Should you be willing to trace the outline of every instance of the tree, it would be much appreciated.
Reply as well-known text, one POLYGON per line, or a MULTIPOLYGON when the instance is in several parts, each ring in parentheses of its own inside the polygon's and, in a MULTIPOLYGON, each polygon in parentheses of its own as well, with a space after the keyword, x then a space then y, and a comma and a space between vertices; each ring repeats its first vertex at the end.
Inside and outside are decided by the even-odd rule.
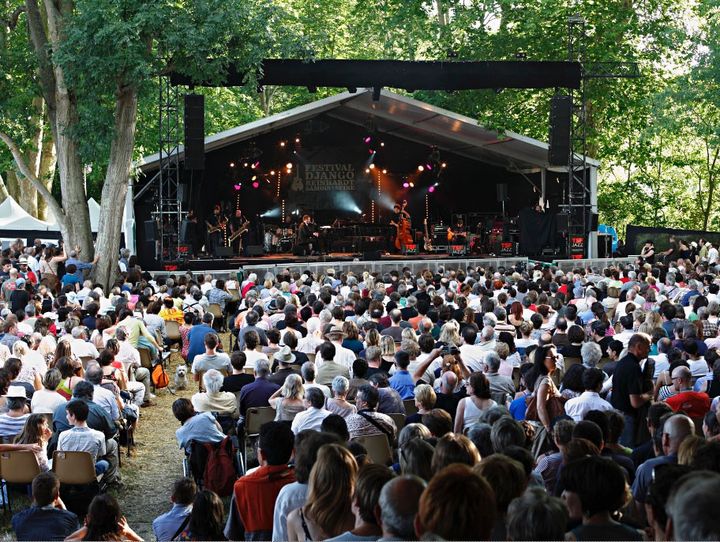
POLYGON ((93 248, 83 175, 84 164, 101 165, 104 173, 98 234, 95 248, 99 255, 95 279, 108 287, 117 272, 116 256, 119 250, 122 214, 132 162, 139 95, 150 91, 153 78, 163 71, 173 69, 200 79, 217 78, 231 59, 249 70, 266 56, 296 52, 293 46, 297 40, 283 38, 282 26, 275 26, 286 15, 262 0, 190 0, 146 2, 139 0, 25 0, 24 8, 40 92, 46 105, 50 128, 57 152, 61 198, 57 200, 33 171, 11 133, 0 131, 0 138, 11 152, 20 174, 29 181, 47 203, 57 220, 64 240, 70 246, 79 246, 88 259, 93 256, 93 248))

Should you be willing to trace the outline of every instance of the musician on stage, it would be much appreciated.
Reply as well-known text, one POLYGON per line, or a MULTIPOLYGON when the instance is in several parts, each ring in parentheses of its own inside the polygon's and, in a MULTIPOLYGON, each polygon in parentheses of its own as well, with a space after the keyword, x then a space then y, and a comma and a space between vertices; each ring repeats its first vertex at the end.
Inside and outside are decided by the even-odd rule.
POLYGON ((390 249, 391 253, 397 250, 403 251, 407 240, 400 237, 401 229, 405 223, 409 229, 410 221, 410 213, 406 210, 407 202, 406 200, 401 203, 403 204, 396 203, 393 208, 393 213, 389 224, 395 227, 395 233, 389 241, 391 245, 390 249))
POLYGON ((467 229, 462 218, 458 216, 455 226, 447 228, 448 238, 448 242, 453 245, 465 245, 467 241, 467 229))
POLYGON ((250 220, 243 215, 242 210, 238 208, 235 212, 233 217, 229 221, 229 230, 228 241, 233 249, 233 254, 241 254, 247 245, 247 239, 250 220))
POLYGON ((207 232, 207 236, 206 251, 211 255, 216 256, 218 248, 224 246, 224 239, 225 229, 227 225, 227 219, 222 213, 222 209, 220 204, 216 204, 213 209, 213 214, 206 220, 207 232))
POLYGON ((319 234, 316 230, 315 226, 311 221, 311 217, 307 214, 303 216, 298 228, 296 242, 296 253, 299 255, 309 255, 313 252, 317 252, 319 247, 318 240, 319 234))

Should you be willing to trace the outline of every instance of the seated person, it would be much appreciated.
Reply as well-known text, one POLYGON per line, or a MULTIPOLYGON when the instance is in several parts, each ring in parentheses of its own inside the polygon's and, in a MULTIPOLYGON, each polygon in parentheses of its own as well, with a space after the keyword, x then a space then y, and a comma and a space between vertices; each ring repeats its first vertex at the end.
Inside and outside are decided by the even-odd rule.
POLYGON ((45 540, 63 540, 80 527, 78 517, 73 513, 67 510, 59 494, 60 482, 54 472, 48 471, 37 475, 32 482, 32 506, 13 515, 12 520, 12 526, 18 541, 45 540))
POLYGON ((191 447, 191 441, 218 443, 222 441, 225 437, 221 427, 215 418, 209 412, 197 413, 194 409, 190 400, 185 398, 181 398, 174 401, 172 408, 173 414, 177 420, 181 422, 181 426, 176 432, 176 436, 179 446, 185 450, 189 455, 191 447))
POLYGON ((0 415, 0 437, 11 440, 21 433, 24 427, 26 421, 30 414, 28 412, 25 389, 19 386, 10 385, 6 394, 8 411, 0 415))
POLYGON ((110 465, 108 461, 101 458, 107 454, 105 439, 104 433, 88 427, 87 423, 89 408, 85 401, 70 401, 66 407, 67 421, 72 427, 59 435, 57 450, 62 451, 78 451, 89 452, 95 465, 96 474, 103 474, 108 470, 110 465))
POLYGON ((230 416, 234 418, 238 418, 239 414, 237 401, 234 393, 222 391, 224 376, 217 370, 211 369, 203 374, 203 384, 206 391, 197 393, 192 398, 192 403, 193 407, 196 412, 215 412, 221 415, 230 416))
POLYGON ((176 480, 173 486, 173 491, 170 499, 173 505, 171 510, 157 517, 152 524, 153 533, 158 542, 167 542, 177 539, 177 535, 182 531, 189 521, 189 517, 193 507, 193 503, 197 490, 196 483, 190 478, 185 477, 176 480))

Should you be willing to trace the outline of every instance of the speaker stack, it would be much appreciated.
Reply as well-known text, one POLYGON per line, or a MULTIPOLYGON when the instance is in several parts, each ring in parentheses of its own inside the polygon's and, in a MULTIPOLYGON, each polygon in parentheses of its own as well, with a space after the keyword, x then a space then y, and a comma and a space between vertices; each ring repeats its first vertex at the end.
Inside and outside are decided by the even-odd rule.
POLYGON ((187 94, 184 98, 184 156, 184 166, 186 170, 203 170, 205 166, 204 131, 204 95, 194 94, 187 94))
POLYGON ((572 109, 573 105, 571 96, 563 95, 555 95, 551 101, 550 124, 550 138, 548 162, 552 166, 562 166, 568 164, 570 152, 570 142, 572 115, 572 109))

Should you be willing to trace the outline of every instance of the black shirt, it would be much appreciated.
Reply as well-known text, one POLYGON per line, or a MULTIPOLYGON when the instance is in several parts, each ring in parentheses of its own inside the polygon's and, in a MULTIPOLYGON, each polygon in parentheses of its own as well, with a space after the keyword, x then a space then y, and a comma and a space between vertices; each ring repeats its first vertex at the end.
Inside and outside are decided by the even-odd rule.
POLYGON ((224 378, 223 383, 221 390, 222 391, 235 393, 240 391, 242 387, 254 381, 254 376, 247 374, 234 374, 224 378))
POLYGON ((642 395, 642 372, 640 368, 640 361, 633 353, 629 353, 619 361, 613 373, 613 392, 611 398, 611 402, 612 406, 626 414, 633 415, 637 414, 637 409, 632 407, 629 395, 642 395))

